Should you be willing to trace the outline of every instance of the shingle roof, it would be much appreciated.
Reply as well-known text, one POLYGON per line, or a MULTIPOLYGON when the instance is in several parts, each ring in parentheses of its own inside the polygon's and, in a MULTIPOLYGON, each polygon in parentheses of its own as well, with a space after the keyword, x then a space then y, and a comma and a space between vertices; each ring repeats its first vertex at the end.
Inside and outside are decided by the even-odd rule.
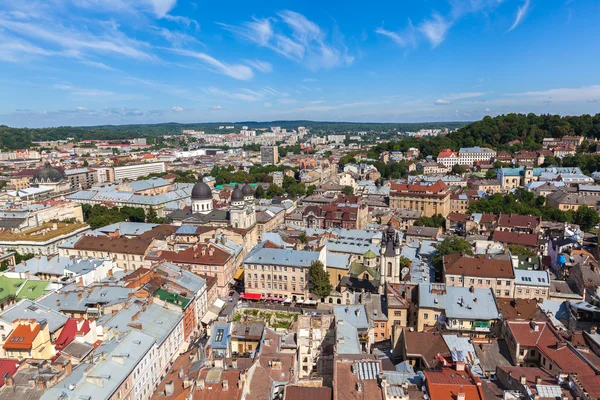
POLYGON ((502 278, 515 278, 511 261, 505 260, 490 259, 483 256, 479 255, 473 257, 467 256, 458 253, 444 256, 443 261, 445 274, 481 277, 502 278))

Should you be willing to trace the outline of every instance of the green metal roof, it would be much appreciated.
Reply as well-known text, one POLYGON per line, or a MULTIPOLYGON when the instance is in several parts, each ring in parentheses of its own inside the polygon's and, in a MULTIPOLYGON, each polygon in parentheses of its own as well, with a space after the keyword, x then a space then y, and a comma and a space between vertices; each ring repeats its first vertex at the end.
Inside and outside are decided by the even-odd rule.
POLYGON ((368 259, 376 258, 377 256, 372 250, 368 250, 363 256, 368 259))
POLYGON ((4 275, 0 276, 0 303, 6 299, 10 296, 15 296, 19 288, 25 280, 17 278, 9 278, 4 275))
POLYGON ((23 298, 27 298, 30 300, 35 300, 47 292, 46 288, 50 282, 49 281, 33 280, 27 280, 21 287, 16 296, 18 300, 23 298))
POLYGON ((156 291, 154 295, 159 297, 162 300, 181 307, 181 308, 185 308, 190 301, 191 300, 177 294, 169 292, 161 288, 156 291))

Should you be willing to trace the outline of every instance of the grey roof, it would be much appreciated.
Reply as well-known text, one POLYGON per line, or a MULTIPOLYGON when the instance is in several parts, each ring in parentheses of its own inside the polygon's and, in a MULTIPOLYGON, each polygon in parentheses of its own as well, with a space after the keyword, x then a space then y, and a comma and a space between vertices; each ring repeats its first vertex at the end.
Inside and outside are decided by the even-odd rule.
POLYGON ((337 354, 361 354, 361 347, 359 342, 358 333, 356 327, 351 324, 344 323, 340 324, 338 323, 335 328, 336 332, 337 348, 337 354))
POLYGON ((550 287, 550 279, 549 275, 547 271, 537 270, 530 270, 514 269, 515 277, 515 284, 520 285, 535 286, 539 286, 550 287))
POLYGON ((199 180, 193 187, 191 194, 191 199, 201 200, 205 200, 212 199, 212 191, 208 185, 204 181, 200 174, 199 180))
POLYGON ((350 305, 346 306, 334 306, 333 311, 337 322, 340 320, 344 321, 344 324, 350 324, 359 329, 367 329, 370 327, 366 313, 365 306, 363 305, 350 305))
POLYGON ((119 222, 96 229, 103 233, 113 233, 118 230, 121 235, 128 236, 137 236, 142 234, 152 229, 159 225, 155 224, 138 222, 119 222))
POLYGON ((90 306, 95 307, 96 304, 102 304, 106 306, 117 304, 126 301, 133 289, 126 288, 118 286, 106 286, 97 285, 88 287, 82 291, 72 287, 64 287, 61 291, 52 293, 40 300, 39 303, 57 311, 76 311, 85 312, 90 306))
POLYGON ((212 329, 210 340, 210 344, 212 348, 217 349, 226 349, 229 343, 230 337, 230 325, 228 324, 218 323, 220 324, 213 324, 212 329))
POLYGON ((69 257, 63 257, 57 256, 53 257, 43 256, 39 256, 25 261, 15 266, 13 271, 20 273, 29 273, 33 275, 38 274, 43 274, 63 276, 65 268, 73 264, 73 260, 69 257))
POLYGON ((10 324, 16 319, 22 318, 35 319, 39 321, 44 320, 48 323, 49 331, 54 332, 63 327, 68 320, 67 316, 59 312, 49 308, 39 303, 25 299, 5 309, 0 315, 0 319, 10 324))
POLYGON ((376 254, 380 254, 380 249, 379 245, 375 245, 368 240, 357 238, 358 239, 350 238, 340 238, 334 239, 330 238, 325 241, 328 251, 340 253, 350 254, 363 255, 370 250, 376 254))
POLYGON ((419 283, 419 304, 421 308, 426 308, 444 310, 446 317, 451 318, 473 320, 491 320, 499 318, 499 314, 493 294, 491 289, 474 288, 472 294, 469 288, 448 286, 445 287, 446 293, 432 293, 432 284, 426 283, 419 283), (463 302, 461 306, 461 298, 463 302))
POLYGON ((165 262, 153 269, 157 272, 162 273, 169 277, 170 280, 174 282, 195 294, 202 289, 202 287, 206 286, 206 280, 195 274, 170 263, 165 262))
POLYGON ((245 265, 246 264, 280 265, 294 267, 310 267, 311 263, 319 259, 319 253, 311 251, 302 251, 282 249, 266 248, 262 247, 253 249, 244 260, 245 265))
POLYGON ((150 350, 155 342, 154 338, 144 333, 137 331, 130 331, 125 334, 103 343, 97 348, 95 354, 104 356, 92 365, 83 364, 74 369, 72 374, 68 376, 56 386, 46 390, 41 399, 46 400, 64 399, 68 400, 93 399, 106 399, 110 398, 150 350), (102 385, 96 385, 89 382, 88 377, 97 377, 102 379, 102 385), (73 390, 67 389, 71 383, 75 386, 73 390))
POLYGON ((326 259, 327 264, 326 267, 330 267, 338 269, 348 269, 350 264, 350 256, 342 254, 338 254, 329 252, 327 252, 326 259))
POLYGON ((131 187, 133 191, 137 192, 142 191, 148 190, 154 188, 165 186, 169 186, 172 184, 163 178, 155 177, 150 179, 128 182, 127 185, 131 187))
POLYGON ((135 330, 129 323, 133 322, 141 324, 142 331, 156 339, 159 346, 169 335, 183 317, 181 310, 168 308, 158 305, 156 301, 151 304, 145 305, 141 302, 134 301, 121 310, 115 315, 110 315, 106 314, 98 320, 98 324, 108 328, 112 328, 120 332, 125 332, 135 330), (137 318, 132 318, 139 312, 137 318))

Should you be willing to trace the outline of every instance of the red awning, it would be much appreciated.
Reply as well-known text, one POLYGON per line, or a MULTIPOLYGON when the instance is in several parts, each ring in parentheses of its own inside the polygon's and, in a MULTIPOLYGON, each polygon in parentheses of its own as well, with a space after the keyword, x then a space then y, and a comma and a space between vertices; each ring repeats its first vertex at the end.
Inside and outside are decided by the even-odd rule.
POLYGON ((261 298, 261 294, 259 293, 242 293, 241 296, 243 299, 256 300, 260 300, 261 298))

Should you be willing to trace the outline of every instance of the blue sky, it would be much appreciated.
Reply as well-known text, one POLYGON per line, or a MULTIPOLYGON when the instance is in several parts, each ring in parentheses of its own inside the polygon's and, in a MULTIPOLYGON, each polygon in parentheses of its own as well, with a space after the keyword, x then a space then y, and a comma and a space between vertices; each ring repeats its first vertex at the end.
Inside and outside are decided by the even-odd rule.
POLYGON ((0 124, 35 127, 65 125, 301 119, 344 121, 400 122, 468 120, 510 112, 575 114, 600 112, 600 2, 596 0, 426 0, 373 2, 355 1, 286 1, 82 0, 0 0, 0 124))

